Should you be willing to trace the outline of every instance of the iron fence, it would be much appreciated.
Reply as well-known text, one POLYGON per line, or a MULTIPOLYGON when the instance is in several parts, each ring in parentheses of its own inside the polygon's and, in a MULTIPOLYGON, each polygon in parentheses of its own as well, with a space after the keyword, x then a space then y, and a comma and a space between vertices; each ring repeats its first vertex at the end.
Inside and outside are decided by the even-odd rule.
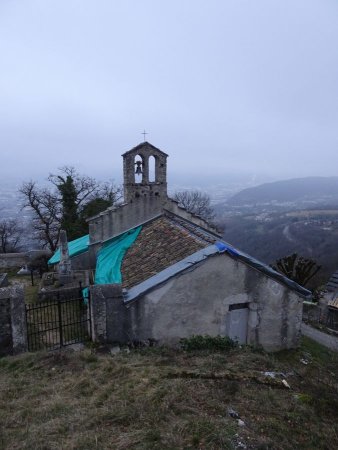
POLYGON ((28 344, 29 351, 35 351, 44 349, 53 350, 90 339, 91 335, 90 304, 90 298, 85 299, 81 296, 76 298, 58 298, 55 300, 49 300, 35 304, 26 304, 26 313, 28 344))
POLYGON ((335 308, 330 308, 324 309, 317 306, 313 306, 313 307, 303 312, 303 320, 310 324, 318 324, 333 330, 338 331, 338 310, 335 308))

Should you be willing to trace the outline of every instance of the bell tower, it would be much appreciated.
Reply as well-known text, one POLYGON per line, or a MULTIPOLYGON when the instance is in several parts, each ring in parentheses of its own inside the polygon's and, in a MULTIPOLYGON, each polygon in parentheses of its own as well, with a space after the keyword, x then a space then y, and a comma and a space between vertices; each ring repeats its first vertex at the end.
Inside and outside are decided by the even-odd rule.
POLYGON ((165 202, 167 199, 167 159, 168 155, 149 143, 144 142, 123 154, 124 192, 124 202, 129 203, 137 202, 143 199, 149 199, 153 198, 165 202))

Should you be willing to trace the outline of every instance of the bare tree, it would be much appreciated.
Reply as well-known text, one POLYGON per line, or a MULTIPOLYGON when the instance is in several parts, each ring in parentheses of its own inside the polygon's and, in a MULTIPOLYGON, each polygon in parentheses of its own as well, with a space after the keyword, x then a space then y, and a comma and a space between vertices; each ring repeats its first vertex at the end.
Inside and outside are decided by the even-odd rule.
POLYGON ((111 204, 116 204, 120 202, 120 201, 123 197, 123 191, 122 186, 116 185, 113 180, 112 180, 105 182, 100 185, 99 195, 98 197, 103 199, 104 200, 111 202, 111 204))
POLYGON ((210 202, 210 197, 205 193, 201 192, 197 190, 191 191, 179 191, 174 194, 174 200, 175 200, 188 211, 192 213, 201 217, 207 221, 212 221, 215 216, 213 209, 210 202))
POLYGON ((60 169, 60 175, 50 174, 48 179, 52 185, 50 188, 39 188, 34 181, 25 182, 18 191, 23 195, 24 201, 24 207, 29 207, 33 212, 33 228, 36 239, 38 239, 44 248, 48 248, 53 252, 57 249, 60 228, 66 229, 69 239, 74 239, 88 232, 88 226, 83 216, 82 212, 87 205, 99 199, 104 199, 105 201, 96 206, 95 213, 102 211, 102 207, 106 208, 114 204, 121 196, 121 188, 111 183, 100 183, 94 179, 85 175, 78 174, 74 167, 65 166, 60 169), (97 209, 101 206, 100 210, 97 209))
POLYGON ((53 252, 56 250, 59 237, 61 218, 61 205, 57 193, 46 188, 38 188, 35 182, 31 181, 24 183, 18 191, 23 195, 25 201, 24 202, 23 207, 29 207, 33 212, 33 224, 32 222, 35 238, 41 242, 43 248, 48 247, 53 252))
POLYGON ((20 240, 22 236, 22 230, 15 219, 5 219, 0 222, 0 253, 16 252, 20 249, 19 244, 20 246, 20 240))

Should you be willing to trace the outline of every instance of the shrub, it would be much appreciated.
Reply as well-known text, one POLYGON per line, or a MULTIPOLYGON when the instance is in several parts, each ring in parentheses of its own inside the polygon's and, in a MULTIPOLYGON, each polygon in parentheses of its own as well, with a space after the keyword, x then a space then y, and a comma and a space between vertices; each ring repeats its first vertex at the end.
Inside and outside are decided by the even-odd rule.
POLYGON ((236 347, 236 342, 226 336, 221 336, 219 335, 214 337, 207 335, 193 335, 188 338, 184 338, 180 339, 180 344, 182 349, 186 351, 204 350, 223 351, 228 351, 236 347))

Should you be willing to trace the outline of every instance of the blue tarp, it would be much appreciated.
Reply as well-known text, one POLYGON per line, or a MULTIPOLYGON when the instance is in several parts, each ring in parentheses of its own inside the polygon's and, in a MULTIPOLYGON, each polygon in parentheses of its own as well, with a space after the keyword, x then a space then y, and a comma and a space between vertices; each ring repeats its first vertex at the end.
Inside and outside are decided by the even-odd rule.
POLYGON ((125 253, 135 241, 143 226, 138 227, 113 238, 106 242, 98 253, 96 266, 95 279, 95 284, 107 284, 120 283, 122 282, 121 267, 122 261, 125 253))
POLYGON ((227 252, 231 255, 234 256, 239 256, 238 251, 237 251, 231 246, 230 245, 223 242, 219 242, 219 241, 215 243, 215 245, 219 251, 220 253, 227 252))
MULTIPOLYGON (((89 245, 89 234, 69 242, 68 243, 69 256, 72 257, 88 251, 89 245)), ((48 261, 48 264, 51 265, 56 264, 60 262, 60 249, 58 249, 54 254, 48 261)))

